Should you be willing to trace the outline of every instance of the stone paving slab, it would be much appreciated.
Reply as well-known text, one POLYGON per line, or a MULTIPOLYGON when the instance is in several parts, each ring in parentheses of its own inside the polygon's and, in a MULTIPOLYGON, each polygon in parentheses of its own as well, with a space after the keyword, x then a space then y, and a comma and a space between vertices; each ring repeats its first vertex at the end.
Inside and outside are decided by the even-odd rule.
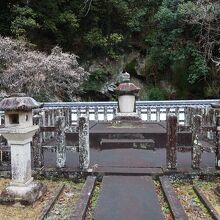
POLYGON ((151 177, 137 176, 104 176, 102 183, 102 190, 95 210, 94 219, 97 220, 159 220, 164 219, 154 187, 153 181, 151 177))
MULTIPOLYGON (((108 167, 152 167, 166 167, 166 149, 156 149, 155 151, 151 151, 131 149, 122 149, 108 150, 100 151, 96 149, 91 149, 91 167, 101 167, 99 166, 108 167)), ((183 152, 185 153, 177 152, 177 167, 187 169, 191 168, 191 152, 183 152)), ((201 164, 201 168, 215 167, 215 154, 211 153, 203 152, 202 157, 201 164)), ((77 168, 79 165, 79 156, 77 152, 68 152, 67 154, 66 167, 71 168, 77 168)), ((45 161, 44 166, 46 167, 56 167, 56 152, 52 152, 44 151, 44 158, 45 161)))

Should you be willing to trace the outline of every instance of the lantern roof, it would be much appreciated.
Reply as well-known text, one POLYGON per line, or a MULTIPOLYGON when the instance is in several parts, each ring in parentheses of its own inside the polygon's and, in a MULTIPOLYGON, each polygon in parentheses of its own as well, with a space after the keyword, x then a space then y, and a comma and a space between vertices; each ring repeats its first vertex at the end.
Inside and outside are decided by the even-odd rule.
POLYGON ((5 111, 30 111, 33 109, 41 107, 41 104, 37 102, 37 101, 30 97, 28 97, 24 94, 18 93, 20 94, 13 94, 9 97, 3 99, 0 103, 0 110, 5 111))
POLYGON ((115 90, 117 94, 122 95, 129 94, 133 95, 132 94, 136 95, 139 92, 140 88, 136 86, 132 83, 128 82, 123 83, 119 84, 119 85, 115 90))

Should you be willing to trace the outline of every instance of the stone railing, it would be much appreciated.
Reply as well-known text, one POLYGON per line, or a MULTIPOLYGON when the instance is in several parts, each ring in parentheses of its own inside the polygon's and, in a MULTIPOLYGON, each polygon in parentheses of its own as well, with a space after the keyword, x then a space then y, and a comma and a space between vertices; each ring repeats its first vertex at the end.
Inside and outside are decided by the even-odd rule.
MULTIPOLYGON (((190 117, 194 112, 204 111, 208 112, 211 106, 211 103, 217 102, 219 100, 178 100, 174 101, 137 101, 136 105, 137 113, 141 116, 142 120, 147 121, 154 121, 156 122, 165 121, 168 114, 176 114, 177 118, 179 124, 188 125, 191 121, 190 117)), ((100 121, 111 121, 117 111, 118 107, 117 102, 69 102, 65 103, 59 102, 52 103, 44 103, 43 112, 51 112, 49 117, 49 118, 53 118, 53 109, 59 109, 64 112, 69 108, 68 113, 64 113, 66 116, 69 123, 76 124, 80 116, 85 115, 91 120, 100 121)))
MULTIPOLYGON (((34 163, 40 165, 43 158, 41 158, 42 148, 43 143, 54 137, 61 137, 60 132, 61 132, 69 127, 72 129, 76 128, 80 119, 83 115, 86 119, 98 121, 111 121, 118 108, 117 102, 82 102, 76 103, 44 103, 44 108, 34 111, 35 117, 35 123, 40 125, 41 129, 38 131, 41 133, 36 135, 37 139, 35 144, 34 150, 38 156, 34 163), (57 119, 62 118, 65 128, 58 130, 57 119)), ((212 136, 216 131, 216 123, 218 123, 218 119, 220 112, 220 110, 211 108, 211 103, 217 102, 219 100, 189 100, 187 101, 165 101, 163 102, 159 101, 155 102, 147 101, 143 102, 139 101, 136 105, 138 113, 144 121, 149 121, 156 122, 165 121, 171 114, 175 115, 176 119, 170 127, 168 134, 170 136, 175 135, 177 129, 190 129, 194 134, 202 129, 206 133, 212 136), (200 121, 198 126, 194 121, 196 115, 200 115, 200 121), (175 123, 176 129, 172 131, 173 124, 175 123), (199 125, 200 129, 196 129, 199 125)), ((192 163, 194 168, 198 168, 201 155, 201 149, 195 141, 192 151, 192 163)), ((169 160, 168 164, 168 168, 175 168, 176 159, 175 152, 171 149, 168 153, 167 160, 169 160)), ((59 141, 61 147, 57 151, 57 163, 59 168, 59 161, 66 153, 62 150, 66 148, 62 144, 63 140, 61 138, 59 141)), ((0 114, 2 124, 4 121, 4 115, 0 114)), ((173 142, 168 145, 173 146, 177 144, 173 142)), ((195 139, 199 137, 199 135, 195 135, 195 139)), ((84 158, 80 157, 83 162, 84 164, 84 158)), ((220 158, 219 153, 215 155, 220 158)), ((215 149, 219 149, 219 145, 215 149)), ((216 137, 220 136, 218 133, 216 137)), ((169 139, 173 141, 173 138, 169 139)))
MULTIPOLYGON (((90 120, 99 121, 111 121, 117 111, 118 107, 117 102, 51 102, 53 103, 47 102, 49 103, 43 103, 43 107, 40 111, 43 118, 43 124, 49 124, 54 125, 56 115, 61 115, 65 116, 65 119, 68 124, 77 124, 79 117, 86 115, 90 120)), ((147 121, 152 121, 156 122, 165 121, 168 114, 176 114, 178 123, 184 125, 188 125, 192 123, 191 115, 195 113, 201 114, 208 115, 210 110, 211 104, 216 102, 219 100, 176 100, 174 101, 137 101, 136 105, 137 113, 141 116, 142 120, 147 121)), ((4 123, 4 113, 0 111, 0 125, 4 123)), ((205 117, 208 119, 209 117, 205 117)), ((212 114, 212 112, 209 113, 212 114)))

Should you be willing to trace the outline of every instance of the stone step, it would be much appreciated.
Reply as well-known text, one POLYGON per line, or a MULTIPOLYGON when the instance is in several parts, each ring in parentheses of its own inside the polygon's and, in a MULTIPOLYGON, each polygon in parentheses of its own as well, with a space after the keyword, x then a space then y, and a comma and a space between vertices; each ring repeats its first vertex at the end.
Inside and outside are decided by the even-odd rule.
POLYGON ((116 138, 118 139, 101 139, 100 144, 102 150, 105 149, 125 148, 132 148, 139 149, 154 150, 155 148, 155 141, 152 139, 120 139, 116 138))

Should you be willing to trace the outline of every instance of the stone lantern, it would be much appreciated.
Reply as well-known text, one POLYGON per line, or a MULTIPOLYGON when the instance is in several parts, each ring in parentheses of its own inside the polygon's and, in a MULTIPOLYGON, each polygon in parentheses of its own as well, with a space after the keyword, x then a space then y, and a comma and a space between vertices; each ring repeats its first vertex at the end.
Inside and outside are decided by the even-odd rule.
POLYGON ((122 81, 119 85, 115 90, 116 93, 118 97, 118 103, 119 111, 116 116, 117 118, 120 117, 129 117, 138 118, 138 116, 136 110, 136 98, 138 95, 140 88, 139 88, 132 83, 130 81, 130 74, 126 72, 122 74, 122 78, 121 81, 122 81))
POLYGON ((8 143, 11 147, 11 169, 12 181, 0 195, 0 202, 9 203, 19 202, 23 204, 31 204, 42 195, 46 188, 42 183, 34 182, 31 173, 31 148, 30 143, 34 134, 40 128, 36 125, 33 125, 33 120, 32 109, 40 107, 39 103, 30 97, 25 97, 25 94, 17 94, 7 98, 3 99, 0 103, 0 110, 5 111, 5 128, 0 129, 0 133, 7 139, 8 143))

